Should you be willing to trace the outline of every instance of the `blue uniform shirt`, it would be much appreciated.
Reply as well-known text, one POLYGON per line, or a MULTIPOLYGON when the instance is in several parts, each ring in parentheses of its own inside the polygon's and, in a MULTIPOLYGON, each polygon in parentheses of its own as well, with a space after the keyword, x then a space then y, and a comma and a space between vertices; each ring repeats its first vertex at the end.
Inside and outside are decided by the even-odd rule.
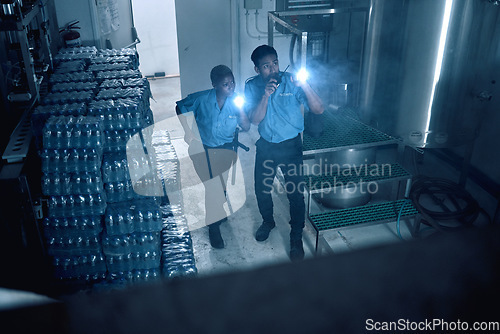
POLYGON ((233 136, 238 123, 238 110, 231 98, 228 98, 220 110, 217 102, 215 89, 211 89, 194 93, 189 95, 176 103, 182 113, 193 112, 201 138, 203 144, 209 147, 216 147, 233 141, 233 136))
MULTIPOLYGON (((266 114, 264 118, 259 124, 258 129, 262 138, 269 142, 278 143, 295 137, 304 130, 304 118, 300 107, 303 103, 308 110, 309 108, 305 94, 301 88, 296 86, 291 80, 291 74, 284 73, 281 83, 277 89, 269 98, 266 114)), ((257 106, 264 94, 265 83, 259 75, 248 79, 245 85, 245 110, 250 117, 249 112, 257 106)))

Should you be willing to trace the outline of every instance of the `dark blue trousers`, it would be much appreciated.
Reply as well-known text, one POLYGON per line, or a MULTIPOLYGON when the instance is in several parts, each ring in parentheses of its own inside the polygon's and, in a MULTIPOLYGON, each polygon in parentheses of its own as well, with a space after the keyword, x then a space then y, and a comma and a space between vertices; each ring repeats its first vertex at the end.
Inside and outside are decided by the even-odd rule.
POLYGON ((285 183, 284 187, 290 206, 290 224, 292 229, 292 233, 297 233, 301 236, 302 230, 304 226, 305 212, 305 205, 303 191, 304 184, 302 172, 303 161, 302 152, 302 140, 300 134, 295 138, 278 143, 271 143, 261 138, 256 143, 256 158, 254 174, 255 185, 255 192, 259 210, 264 222, 274 223, 272 194, 273 183, 278 166, 284 175, 285 183))
POLYGON ((199 142, 192 141, 188 149, 189 154, 194 166, 195 170, 203 184, 205 188, 205 215, 206 225, 219 224, 227 219, 227 214, 224 209, 223 206, 226 201, 226 184, 228 176, 228 172, 234 160, 236 154, 232 147, 232 143, 228 143, 217 147, 210 147, 203 145, 199 142))

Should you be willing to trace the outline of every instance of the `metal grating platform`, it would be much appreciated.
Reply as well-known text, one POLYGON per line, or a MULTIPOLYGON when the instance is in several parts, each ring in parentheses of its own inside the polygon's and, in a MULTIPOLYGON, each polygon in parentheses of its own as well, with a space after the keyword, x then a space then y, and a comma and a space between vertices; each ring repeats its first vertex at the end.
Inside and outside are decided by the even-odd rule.
POLYGON ((321 136, 317 137, 311 137, 305 132, 303 136, 303 148, 304 154, 311 154, 331 151, 337 148, 343 148, 378 145, 397 142, 396 139, 351 117, 349 110, 340 110, 336 112, 328 111, 324 113, 323 125, 325 130, 321 136))
POLYGON ((343 186, 355 183, 366 182, 364 183, 380 181, 393 181, 407 179, 411 177, 410 173, 404 169, 401 165, 396 163, 397 164, 377 164, 355 167, 355 168, 340 170, 333 173, 322 175, 306 176, 305 178, 306 186, 311 193, 319 192, 322 190, 330 189, 336 187, 343 186))
POLYGON ((326 212, 318 214, 310 215, 310 221, 318 232, 333 229, 346 227, 369 222, 396 221, 401 211, 401 217, 416 216, 418 212, 411 202, 405 199, 400 200, 351 208, 326 212), (403 211, 400 210, 404 204, 403 211))

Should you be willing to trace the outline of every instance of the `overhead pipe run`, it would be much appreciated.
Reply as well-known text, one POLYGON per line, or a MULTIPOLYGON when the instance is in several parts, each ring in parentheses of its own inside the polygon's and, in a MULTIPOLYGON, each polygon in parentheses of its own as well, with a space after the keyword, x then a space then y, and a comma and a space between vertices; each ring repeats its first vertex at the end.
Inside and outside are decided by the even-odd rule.
MULTIPOLYGON (((253 35, 250 31, 250 27, 249 18, 250 14, 248 10, 246 10, 245 15, 246 31, 247 35, 251 38, 261 40, 259 39, 264 39, 268 38, 268 32, 261 31, 258 27, 258 22, 257 18, 259 14, 257 10, 256 9, 255 16, 255 27, 257 32, 265 35, 253 35)), ((278 34, 273 37, 275 38, 285 38, 289 37, 286 35, 278 34)))

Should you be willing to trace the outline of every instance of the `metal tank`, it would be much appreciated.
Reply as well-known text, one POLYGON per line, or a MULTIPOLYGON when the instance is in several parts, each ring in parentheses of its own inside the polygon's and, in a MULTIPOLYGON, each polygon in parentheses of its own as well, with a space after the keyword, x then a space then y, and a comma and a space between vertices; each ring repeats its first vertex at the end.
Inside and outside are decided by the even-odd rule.
POLYGON ((500 39, 500 7, 497 0, 372 0, 364 53, 360 97, 360 115, 362 120, 382 131, 399 138, 413 147, 451 147, 471 142, 475 137, 479 127, 484 101, 491 98, 489 92, 495 81, 491 73, 500 39))

